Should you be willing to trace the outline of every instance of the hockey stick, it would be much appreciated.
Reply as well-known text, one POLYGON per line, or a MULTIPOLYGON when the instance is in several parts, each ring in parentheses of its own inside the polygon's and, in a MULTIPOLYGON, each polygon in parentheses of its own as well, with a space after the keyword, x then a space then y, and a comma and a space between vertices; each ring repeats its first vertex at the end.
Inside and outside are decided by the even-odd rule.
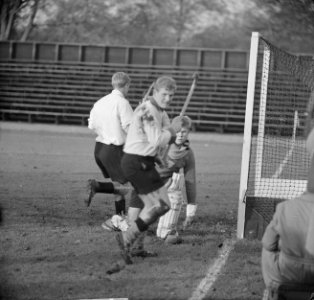
POLYGON ((180 116, 182 116, 184 115, 189 104, 191 99, 196 86, 197 81, 198 77, 198 73, 196 71, 193 75, 193 81, 189 91, 188 95, 182 108, 180 114, 180 116))
POLYGON ((143 99, 142 102, 143 104, 146 100, 147 101, 148 98, 154 86, 155 82, 156 81, 152 82, 145 94, 143 99))

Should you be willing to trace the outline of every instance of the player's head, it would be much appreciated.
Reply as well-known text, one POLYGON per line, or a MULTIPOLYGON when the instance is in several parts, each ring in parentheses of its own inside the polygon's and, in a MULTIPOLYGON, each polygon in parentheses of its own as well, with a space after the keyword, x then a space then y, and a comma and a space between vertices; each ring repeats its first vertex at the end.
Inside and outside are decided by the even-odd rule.
POLYGON ((168 107, 172 100, 176 90, 177 86, 176 87, 176 82, 172 77, 166 76, 160 76, 156 81, 154 86, 153 97, 157 103, 157 104, 160 108, 165 109, 168 107))
POLYGON ((128 92, 130 84, 131 81, 129 76, 126 73, 122 72, 117 72, 113 74, 112 79, 112 85, 114 89, 118 89, 120 91, 126 96, 128 92))
POLYGON ((176 134, 176 138, 175 143, 178 145, 180 145, 184 143, 188 138, 189 133, 192 127, 192 120, 187 116, 182 116, 184 117, 176 116, 172 121, 172 122, 176 122, 180 117, 181 121, 181 130, 176 134))

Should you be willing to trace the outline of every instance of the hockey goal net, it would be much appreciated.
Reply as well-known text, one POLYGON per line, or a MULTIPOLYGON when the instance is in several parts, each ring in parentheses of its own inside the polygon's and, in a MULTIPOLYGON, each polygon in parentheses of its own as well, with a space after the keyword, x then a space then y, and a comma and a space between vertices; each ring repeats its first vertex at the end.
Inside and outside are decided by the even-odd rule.
POLYGON ((309 164, 309 156, 305 148, 305 142, 306 136, 305 131, 308 120, 308 107, 314 99, 314 62, 312 57, 293 55, 276 47, 263 38, 257 33, 253 33, 251 41, 245 124, 242 155, 242 161, 239 198, 238 225, 238 238, 244 237, 261 238, 266 226, 270 221, 275 210, 276 204, 282 201, 295 198, 305 191, 307 182, 307 175, 309 164))

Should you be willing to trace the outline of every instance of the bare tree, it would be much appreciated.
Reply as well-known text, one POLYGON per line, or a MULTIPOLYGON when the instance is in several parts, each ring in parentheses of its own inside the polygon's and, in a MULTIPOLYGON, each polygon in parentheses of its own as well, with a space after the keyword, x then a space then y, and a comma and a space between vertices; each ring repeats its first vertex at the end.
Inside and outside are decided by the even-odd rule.
POLYGON ((0 29, 0 40, 7 40, 10 38, 15 20, 17 14, 21 6, 21 1, 15 0, 16 1, 5 0, 1 0, 0 3, 0 9, 1 13, 0 14, 1 18, 0 29))
POLYGON ((32 5, 30 9, 30 14, 28 18, 27 24, 21 38, 21 41, 26 41, 29 36, 31 32, 34 27, 34 22, 36 14, 38 10, 39 2, 41 0, 34 0, 32 5))
POLYGON ((271 41, 275 41, 277 45, 290 51, 314 51, 314 45, 313 39, 314 29, 314 0, 254 0, 259 10, 263 10, 267 16, 266 22, 259 22, 259 24, 253 22, 251 23, 252 27, 251 28, 262 33, 267 38, 271 41))
POLYGON ((204 21, 204 13, 209 12, 218 11, 220 1, 216 0, 169 0, 165 1, 155 0, 84 0, 67 1, 65 0, 54 0, 58 12, 46 21, 45 27, 38 27, 32 36, 33 38, 36 33, 40 40, 47 40, 48 38, 55 41, 99 43, 120 44, 174 46, 182 46, 193 34, 195 27, 205 26, 200 20, 199 16, 202 15, 204 21))
POLYGON ((28 37, 34 25, 34 21, 38 8, 40 0, 0 0, 0 40, 8 40, 13 38, 17 38, 19 31, 22 31, 21 40, 25 41, 28 37))

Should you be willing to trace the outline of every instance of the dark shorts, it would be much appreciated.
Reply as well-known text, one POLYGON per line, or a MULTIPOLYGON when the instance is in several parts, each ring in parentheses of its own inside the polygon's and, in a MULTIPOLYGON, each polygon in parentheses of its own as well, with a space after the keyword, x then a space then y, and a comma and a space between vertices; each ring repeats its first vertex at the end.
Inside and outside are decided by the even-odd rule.
POLYGON ((164 184, 159 174, 155 168, 155 158, 146 156, 147 157, 137 155, 129 154, 125 153, 122 159, 121 164, 122 169, 124 174, 128 180, 133 186, 135 190, 138 194, 147 194, 157 190, 164 185, 164 184))
POLYGON ((97 164, 101 170, 104 177, 107 178, 111 178, 112 181, 116 181, 122 184, 126 183, 127 180, 123 173, 121 166, 121 161, 123 154, 123 146, 109 145, 104 144, 99 142, 96 142, 94 153, 95 160, 97 164))

